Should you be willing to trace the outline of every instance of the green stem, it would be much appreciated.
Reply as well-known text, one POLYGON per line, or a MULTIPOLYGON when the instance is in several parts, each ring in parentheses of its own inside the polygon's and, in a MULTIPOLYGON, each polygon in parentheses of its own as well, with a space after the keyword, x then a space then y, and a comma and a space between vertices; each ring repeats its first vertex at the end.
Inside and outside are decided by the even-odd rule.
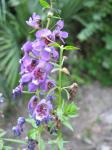
POLYGON ((51 19, 49 16, 48 18, 47 21, 48 19, 47 23, 46 28, 49 28, 50 23, 51 19))
MULTIPOLYGON (((59 91, 59 106, 61 109, 62 101, 62 70, 61 72, 62 68, 63 63, 62 65, 63 53, 63 46, 60 47, 60 52, 59 65, 59 69, 60 67, 59 72, 59 89, 58 87, 59 91)), ((58 137, 62 138, 62 132, 60 128, 58 132, 58 137)), ((58 145, 58 150, 60 150, 59 146, 58 145)))
MULTIPOLYGON (((51 20, 51 16, 48 16, 46 28, 49 28, 51 20)), ((52 13, 52 6, 53 8, 52 1, 52 0, 50 0, 50 10, 52 13)))
POLYGON ((22 92, 22 93, 27 94, 35 94, 35 92, 23 91, 22 92))
POLYGON ((61 95, 62 91, 62 70, 61 72, 62 68, 62 64, 63 52, 63 46, 61 46, 60 49, 60 53, 59 66, 60 70, 59 68, 59 106, 61 106, 62 102, 62 97, 61 99, 62 93, 61 95))

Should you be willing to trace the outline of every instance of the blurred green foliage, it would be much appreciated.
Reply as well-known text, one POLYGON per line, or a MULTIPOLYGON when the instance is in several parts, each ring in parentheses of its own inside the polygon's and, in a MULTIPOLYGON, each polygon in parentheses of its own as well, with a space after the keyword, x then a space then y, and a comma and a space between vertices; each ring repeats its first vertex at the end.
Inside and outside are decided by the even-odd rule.
MULTIPOLYGON (((112 28, 111 30, 112 23, 111 18, 112 20, 112 12, 111 14, 112 6, 112 0, 93 0, 95 1, 89 0, 56 0, 55 9, 57 9, 57 13, 65 20, 65 26, 66 30, 70 32, 71 37, 69 39, 70 43, 75 43, 75 45, 80 47, 81 50, 75 54, 71 52, 68 63, 73 75, 72 76, 72 80, 76 80, 80 83, 85 83, 85 81, 89 81, 92 79, 98 80, 105 85, 111 85, 112 75, 112 65, 111 61, 112 57, 112 28)), ((17 82, 19 79, 19 60, 22 54, 20 49, 22 44, 25 42, 26 37, 28 38, 29 29, 26 25, 25 20, 28 19, 32 12, 36 12, 40 14, 42 13, 41 8, 37 0, 1 0, 0 3, 0 88, 1 92, 2 92, 10 97, 11 90, 18 84, 17 82)))

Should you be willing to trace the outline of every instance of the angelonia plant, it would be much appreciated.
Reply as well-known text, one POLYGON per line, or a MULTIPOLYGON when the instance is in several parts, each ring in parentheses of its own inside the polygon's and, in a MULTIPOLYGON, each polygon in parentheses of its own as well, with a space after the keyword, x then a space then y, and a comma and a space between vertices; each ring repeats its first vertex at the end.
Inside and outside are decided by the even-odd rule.
POLYGON ((52 148, 51 149, 65 150, 64 146, 68 141, 64 141, 62 129, 66 126, 71 130, 73 130, 69 119, 77 115, 77 107, 72 100, 76 94, 77 88, 76 82, 69 86, 63 87, 62 80, 62 75, 65 74, 71 76, 67 68, 63 66, 65 60, 68 58, 64 56, 64 51, 71 50, 77 50, 78 48, 71 46, 65 46, 65 40, 68 36, 68 33, 65 31, 63 31, 64 26, 64 22, 61 18, 54 15, 53 5, 53 1, 48 2, 44 0, 40 0, 40 4, 46 9, 46 19, 43 20, 41 16, 35 13, 32 14, 32 15, 26 23, 29 26, 34 30, 30 32, 34 35, 34 38, 25 42, 22 47, 23 55, 22 59, 20 61, 20 73, 21 77, 18 85, 13 91, 14 98, 15 97, 24 93, 27 94, 31 94, 31 97, 29 101, 27 106, 29 114, 29 118, 19 117, 17 121, 17 125, 12 128, 15 136, 20 136, 24 130, 24 124, 28 123, 31 124, 31 128, 28 132, 27 149, 30 150, 42 150, 46 149, 45 143, 51 144, 52 148), (49 141, 43 140, 43 135, 47 134, 49 141), (57 20, 55 22, 51 21, 55 19, 57 20))

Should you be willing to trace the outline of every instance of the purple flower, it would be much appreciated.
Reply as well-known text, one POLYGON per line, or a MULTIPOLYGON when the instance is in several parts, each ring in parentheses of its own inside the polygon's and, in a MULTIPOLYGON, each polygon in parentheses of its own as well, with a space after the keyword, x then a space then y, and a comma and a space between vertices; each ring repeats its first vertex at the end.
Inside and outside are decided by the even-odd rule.
POLYGON ((53 34, 55 38, 55 40, 58 39, 62 41, 64 44, 64 39, 68 37, 68 33, 64 31, 59 31, 61 30, 57 29, 53 31, 53 34))
POLYGON ((40 16, 35 13, 33 13, 32 17, 30 17, 28 21, 26 21, 27 24, 32 27, 36 29, 39 29, 40 27, 40 20, 41 20, 40 16))
POLYGON ((20 136, 22 131, 22 129, 17 125, 18 126, 14 126, 12 129, 13 132, 15 136, 20 136))
POLYGON ((42 51, 40 55, 41 55, 41 59, 44 61, 49 61, 51 57, 50 53, 46 51, 42 51))
MULTIPOLYGON (((51 58, 50 61, 57 61, 57 60, 59 57, 58 51, 53 47, 45 47, 45 49, 44 50, 48 53, 50 54, 50 58, 51 58)), ((46 57, 49 57, 49 56, 46 55, 46 57)))
POLYGON ((35 40, 32 45, 33 49, 32 48, 32 53, 37 57, 39 58, 40 56, 40 52, 44 49, 45 45, 45 42, 41 40, 35 40))
POLYGON ((56 99, 56 96, 54 96, 54 92, 53 92, 49 94, 48 94, 46 98, 46 100, 51 101, 56 99))
POLYGON ((20 75, 21 73, 21 75, 28 72, 27 67, 28 66, 31 64, 32 60, 26 52, 24 56, 20 61, 21 67, 20 75))
POLYGON ((23 86, 20 84, 19 87, 18 85, 15 89, 14 88, 12 93, 14 97, 19 96, 17 95, 21 95, 23 88, 23 86))
MULTIPOLYGON (((46 77, 46 73, 44 69, 39 67, 37 67, 36 69, 35 67, 34 74, 34 79, 36 80, 37 78, 37 86, 39 83, 40 82, 44 81, 46 77)), ((35 83, 36 83, 36 82, 35 81, 35 83)))
POLYGON ((34 92, 38 89, 38 85, 39 86, 37 81, 33 80, 32 79, 32 83, 31 81, 28 85, 28 91, 30 92, 34 92), (36 82, 36 83, 35 84, 35 82, 36 82))
POLYGON ((48 79, 43 83, 41 85, 41 89, 47 92, 52 89, 52 88, 56 86, 55 81, 53 80, 48 79))
POLYGON ((51 110, 53 109, 52 105, 50 101, 46 101, 45 99, 42 99, 37 105, 34 111, 33 115, 36 120, 44 121, 42 120, 49 118, 51 110))
POLYGON ((38 63, 38 60, 34 59, 32 59, 31 62, 26 68, 27 71, 32 72, 34 70, 38 63))
POLYGON ((64 21, 63 20, 59 20, 56 24, 56 29, 60 30, 63 29, 64 25, 64 21))
POLYGON ((46 72, 46 69, 50 69, 46 67, 46 65, 47 63, 45 61, 40 61, 40 63, 36 66, 36 68, 34 69, 34 71, 33 71, 33 79, 35 81, 35 84, 37 84, 38 85, 40 82, 43 82, 45 79, 47 74, 46 72), (46 68, 45 67, 46 67, 46 68), (37 82, 37 83, 36 83, 37 82))
POLYGON ((27 41, 26 44, 25 42, 21 49, 25 52, 28 53, 32 50, 32 42, 31 41, 27 41))
POLYGON ((25 122, 25 118, 23 117, 19 117, 17 121, 17 123, 18 125, 23 126, 23 125, 25 122))
MULTIPOLYGON (((28 109, 30 117, 34 120, 37 126, 38 126, 44 123, 48 124, 49 121, 54 121, 53 118, 52 112, 53 108, 52 103, 51 105, 52 100, 56 99, 55 94, 55 90, 56 85, 55 81, 50 78, 50 73, 52 73, 52 69, 54 68, 53 61, 54 63, 58 61, 59 55, 58 50, 59 49, 49 45, 52 43, 57 42, 57 40, 62 41, 64 44, 64 39, 68 38, 68 33, 64 31, 63 32, 64 25, 64 21, 60 20, 56 23, 56 27, 54 31, 52 31, 46 28, 42 29, 40 29, 41 24, 41 20, 40 16, 35 13, 34 12, 27 22, 26 23, 30 26, 34 28, 36 32, 34 41, 32 41, 28 40, 28 41, 24 43, 21 49, 23 50, 23 57, 20 61, 21 68, 20 69, 20 73, 21 77, 19 83, 20 81, 20 85, 13 90, 13 95, 21 94, 23 90, 23 88, 27 88, 29 92, 35 92, 36 95, 38 91, 38 96, 35 95, 31 97, 31 98, 28 103, 28 109)), ((20 136, 22 131, 23 131, 23 126, 25 122, 25 118, 23 117, 19 117, 17 121, 17 125, 12 129, 15 135, 20 136)), ((30 150, 34 150, 36 145, 36 141, 29 139, 28 142, 28 149, 30 150)), ((54 128, 52 132, 56 132, 54 128)), ((56 107, 58 106, 54 106, 54 110, 56 107)))
POLYGON ((34 95, 30 100, 28 104, 28 109, 30 114, 32 115, 34 110, 36 107, 38 100, 37 96, 34 95))
POLYGON ((68 33, 64 31, 61 31, 62 28, 63 30, 64 25, 64 21, 60 20, 59 20, 56 25, 56 28, 53 32, 53 34, 54 40, 58 39, 62 41, 64 44, 64 39, 68 37, 68 33))
POLYGON ((49 29, 43 29, 36 32, 36 38, 39 39, 45 39, 51 36, 52 33, 51 32, 49 29))
POLYGON ((54 48, 52 46, 52 54, 51 57, 53 62, 54 60, 54 62, 58 60, 59 56, 59 55, 58 51, 54 48))
POLYGON ((26 84, 31 81, 32 77, 31 73, 25 73, 27 74, 23 74, 20 80, 20 83, 24 85, 25 84, 26 84))

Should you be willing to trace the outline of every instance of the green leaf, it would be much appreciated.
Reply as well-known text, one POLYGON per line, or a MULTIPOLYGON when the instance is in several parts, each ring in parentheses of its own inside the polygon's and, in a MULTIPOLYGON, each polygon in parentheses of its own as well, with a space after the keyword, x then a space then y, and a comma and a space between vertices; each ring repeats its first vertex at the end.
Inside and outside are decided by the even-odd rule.
POLYGON ((50 7, 49 3, 44 0, 39 0, 41 6, 45 8, 50 8, 50 7))
POLYGON ((6 133, 6 131, 2 131, 4 132, 0 133, 0 137, 3 137, 6 133))
POLYGON ((48 144, 53 145, 51 144, 56 144, 57 141, 55 140, 50 140, 49 139, 48 144))
POLYGON ((104 43, 105 41, 106 47, 107 49, 112 50, 112 35, 107 34, 107 35, 104 36, 106 37, 103 37, 104 43))
POLYGON ((70 123, 67 121, 65 120, 64 119, 62 123, 72 131, 74 130, 70 123))
POLYGON ((31 124, 33 126, 31 127, 37 128, 36 124, 34 119, 30 118, 26 118, 28 119, 25 119, 27 123, 31 124))
POLYGON ((48 44, 48 46, 58 47, 62 47, 57 43, 56 42, 48 44))
POLYGON ((32 139, 36 140, 37 136, 37 130, 35 129, 31 129, 28 133, 28 137, 32 139))
POLYGON ((23 144, 27 144, 25 141, 21 140, 11 139, 3 138, 4 141, 6 141, 14 143, 23 144))
POLYGON ((0 149, 2 150, 3 148, 4 143, 3 140, 0 139, 0 149))
POLYGON ((94 34, 97 30, 101 28, 101 24, 92 22, 90 23, 78 34, 78 38, 82 41, 85 41, 86 40, 94 34))
POLYGON ((78 108, 76 104, 73 102, 69 104, 67 103, 65 103, 64 108, 64 115, 69 118, 71 118, 77 115, 78 108))
POLYGON ((67 50, 78 50, 79 48, 78 47, 70 46, 65 46, 64 49, 67 50))
POLYGON ((68 143, 61 138, 58 138, 57 141, 58 146, 60 150, 66 150, 64 147, 64 143, 68 143))
POLYGON ((3 148, 5 149, 2 150, 12 150, 12 147, 8 146, 4 146, 3 148))
POLYGON ((38 145, 40 150, 45 150, 46 146, 46 145, 43 139, 40 137, 38 141, 40 143, 38 145))

